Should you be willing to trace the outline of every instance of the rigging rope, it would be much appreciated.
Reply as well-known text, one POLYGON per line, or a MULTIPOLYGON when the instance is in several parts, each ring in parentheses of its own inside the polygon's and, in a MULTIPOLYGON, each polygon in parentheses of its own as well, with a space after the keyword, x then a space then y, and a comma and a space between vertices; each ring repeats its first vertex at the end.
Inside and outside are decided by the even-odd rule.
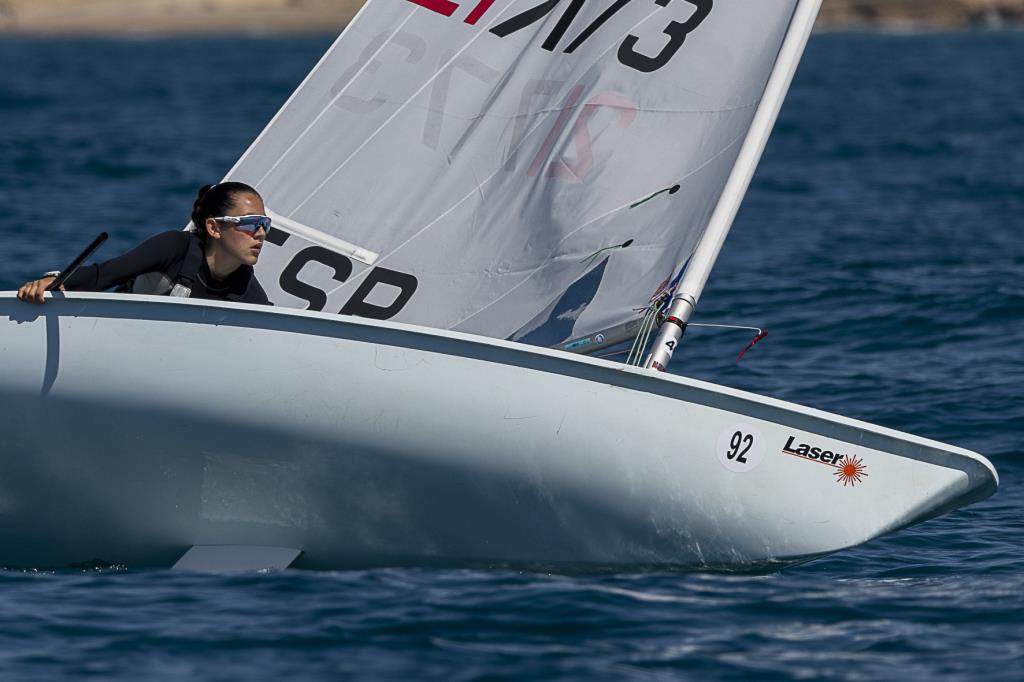
POLYGON ((641 364, 645 350, 652 332, 657 325, 659 315, 661 307, 661 301, 657 300, 648 305, 646 309, 645 315, 626 361, 626 364, 637 366, 641 364))
MULTIPOLYGON (((626 364, 636 366, 640 365, 654 329, 660 326, 659 316, 663 313, 664 299, 657 299, 645 308, 645 315, 626 360, 626 364)), ((753 331, 757 333, 753 339, 737 356, 735 362, 739 362, 747 352, 768 335, 768 331, 754 326, 703 323, 690 323, 687 327, 697 327, 753 331)), ((617 355, 620 353, 614 353, 610 355, 617 355)))

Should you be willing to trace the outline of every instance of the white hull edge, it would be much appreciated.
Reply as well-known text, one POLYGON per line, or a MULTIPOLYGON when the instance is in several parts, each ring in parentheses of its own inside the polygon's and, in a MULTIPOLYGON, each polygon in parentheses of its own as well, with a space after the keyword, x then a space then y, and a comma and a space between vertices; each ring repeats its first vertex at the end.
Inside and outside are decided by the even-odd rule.
POLYGON ((300 548, 297 566, 318 569, 406 565, 659 566, 749 568, 825 555, 986 498, 999 484, 993 465, 976 453, 804 407, 698 381, 504 341, 411 326, 308 312, 143 296, 73 293, 34 307, 0 292, 0 566, 57 567, 102 560, 130 566, 171 566, 194 545, 235 545, 300 548))

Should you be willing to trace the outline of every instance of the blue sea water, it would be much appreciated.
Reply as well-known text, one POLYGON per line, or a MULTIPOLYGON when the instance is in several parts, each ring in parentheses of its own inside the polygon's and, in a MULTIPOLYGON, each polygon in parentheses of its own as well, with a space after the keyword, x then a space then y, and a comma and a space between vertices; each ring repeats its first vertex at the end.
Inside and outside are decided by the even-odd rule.
MULTIPOLYGON (((425 679, 1024 680, 1024 444, 1024 238, 1024 32, 923 35, 821 34, 812 40, 753 185, 701 303, 700 321, 755 324, 771 332, 739 365, 733 361, 747 336, 692 330, 672 371, 820 408, 962 446, 990 456, 1003 477, 1000 491, 990 500, 843 553, 764 576, 651 572, 610 575, 552 575, 506 571, 386 570, 217 577, 112 568, 53 572, 0 572, 0 680, 45 680, 85 677, 104 680, 425 679)), ((0 39, 0 289, 9 289, 47 269, 60 267, 102 228, 112 233, 107 255, 185 222, 196 187, 223 175, 329 44, 329 39, 264 37, 156 40, 0 39)))

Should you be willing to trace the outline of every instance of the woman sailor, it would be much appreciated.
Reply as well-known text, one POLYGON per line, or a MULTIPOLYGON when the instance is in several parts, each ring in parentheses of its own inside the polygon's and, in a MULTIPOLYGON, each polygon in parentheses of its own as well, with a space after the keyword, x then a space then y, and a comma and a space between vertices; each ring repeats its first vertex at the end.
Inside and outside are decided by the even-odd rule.
MULTIPOLYGON (((85 291, 103 291, 114 287, 134 293, 159 294, 269 305, 268 299, 253 271, 270 225, 262 199, 255 189, 243 183, 227 182, 200 189, 192 211, 193 231, 169 231, 153 236, 129 252, 105 262, 82 267, 69 277, 62 289, 85 291)), ((45 291, 59 273, 49 272, 40 279, 26 283, 17 292, 22 301, 43 303, 45 291)))

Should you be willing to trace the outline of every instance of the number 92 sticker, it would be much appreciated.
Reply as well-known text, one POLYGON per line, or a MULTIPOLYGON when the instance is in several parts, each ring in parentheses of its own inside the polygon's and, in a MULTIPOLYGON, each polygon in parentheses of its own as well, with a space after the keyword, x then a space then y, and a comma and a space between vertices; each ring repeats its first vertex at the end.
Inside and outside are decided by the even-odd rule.
POLYGON ((717 456, 722 465, 728 470, 739 473, 743 473, 752 470, 760 464, 764 457, 764 437, 758 428, 750 424, 740 423, 725 429, 720 433, 717 444, 717 456))

